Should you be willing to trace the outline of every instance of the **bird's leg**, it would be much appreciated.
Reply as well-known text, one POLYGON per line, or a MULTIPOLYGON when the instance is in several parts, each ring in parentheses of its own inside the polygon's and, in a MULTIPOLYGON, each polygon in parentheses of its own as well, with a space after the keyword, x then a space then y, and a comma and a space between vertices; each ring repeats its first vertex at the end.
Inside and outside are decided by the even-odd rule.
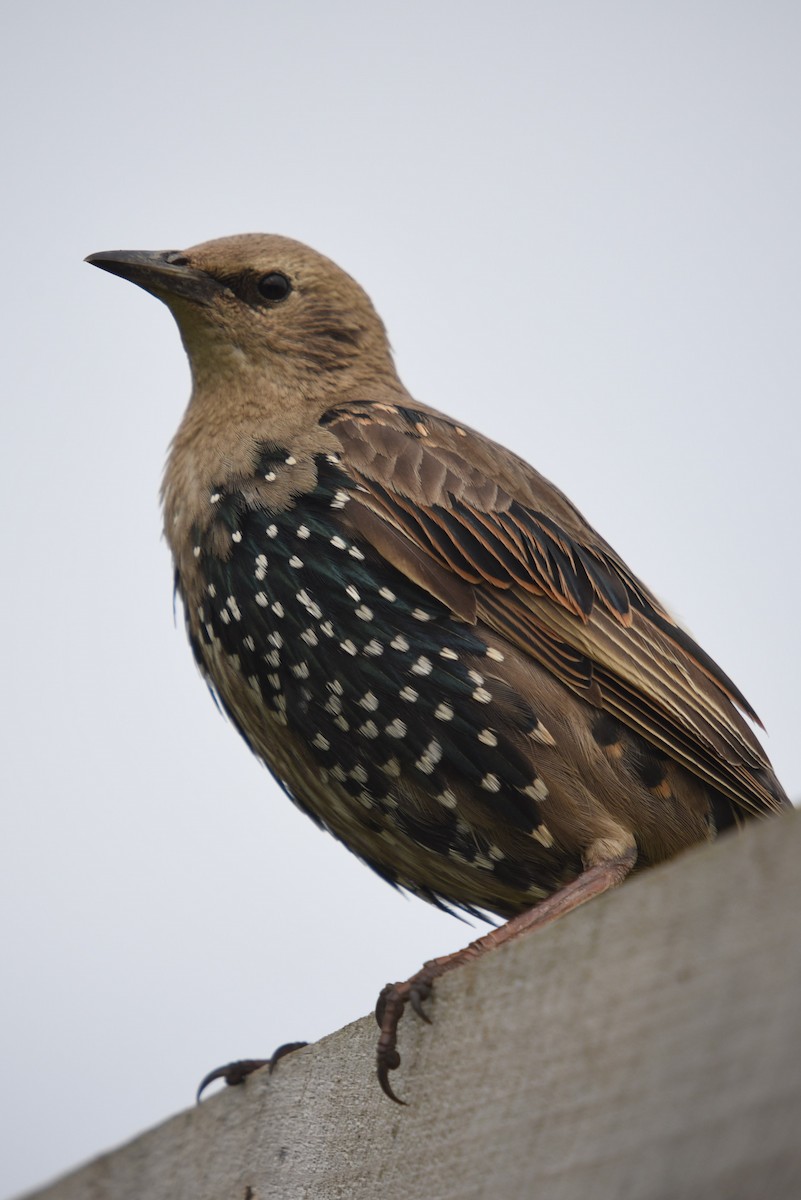
POLYGON ((199 1085, 196 1095, 197 1103, 201 1098, 202 1094, 208 1085, 218 1079, 223 1079, 228 1086, 237 1086, 243 1083, 248 1076, 261 1068, 267 1066, 271 1075, 280 1060, 287 1055, 309 1044, 304 1041, 283 1044, 277 1048, 269 1059, 238 1060, 214 1069, 205 1076, 199 1085))
MULTIPOLYGON (((455 968, 473 960, 527 932, 540 928, 606 891, 622 883, 635 865, 637 854, 636 848, 632 846, 618 856, 593 863, 571 883, 535 906, 517 915, 457 952, 430 960, 409 980, 386 985, 381 991, 376 1007, 376 1017, 380 1030, 377 1048, 377 1072, 380 1085, 385 1094, 396 1103, 405 1104, 394 1093, 389 1081, 389 1072, 397 1069, 401 1061, 397 1046, 397 1030, 407 1002, 425 1022, 431 1023, 421 1004, 429 997, 435 980, 455 968)), ((593 862, 589 854, 585 861, 593 862)))

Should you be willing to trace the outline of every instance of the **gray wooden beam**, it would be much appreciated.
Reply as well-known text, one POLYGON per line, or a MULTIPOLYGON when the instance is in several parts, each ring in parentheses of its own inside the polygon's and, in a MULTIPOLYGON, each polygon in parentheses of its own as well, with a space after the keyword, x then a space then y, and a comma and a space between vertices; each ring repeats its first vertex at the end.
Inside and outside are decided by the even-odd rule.
MULTIPOLYGON (((376 1024, 367 1017, 283 1061, 273 1076, 260 1073, 37 1193, 37 1200, 363 1200, 479 1200, 693 1200, 790 1200, 801 1195, 801 818, 790 813, 650 871, 556 924, 442 980, 430 1005, 433 1027, 407 1014, 401 1029, 402 1067, 392 1081, 409 1106, 397 1108, 382 1096, 372 1075, 376 1024)), ((454 949, 463 928, 454 923, 454 949)))

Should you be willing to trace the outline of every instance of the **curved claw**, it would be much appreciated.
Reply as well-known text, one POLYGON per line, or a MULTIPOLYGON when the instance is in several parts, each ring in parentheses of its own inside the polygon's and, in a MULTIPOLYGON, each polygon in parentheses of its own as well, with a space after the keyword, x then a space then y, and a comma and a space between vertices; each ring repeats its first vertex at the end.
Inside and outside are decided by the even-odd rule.
POLYGON ((268 1073, 271 1075, 274 1071, 278 1063, 281 1059, 297 1050, 305 1047, 310 1044, 306 1041, 297 1041, 283 1044, 276 1048, 268 1062, 268 1073))
POLYGON ((422 1007, 423 1001, 428 999, 431 995, 432 991, 432 986, 430 982, 421 980, 412 984, 409 994, 409 1001, 414 1012, 427 1024, 432 1024, 432 1020, 422 1007))
POLYGON ((199 1103, 203 1092, 209 1084, 219 1079, 223 1079, 228 1086, 240 1086, 248 1076, 263 1066, 268 1066, 272 1065, 272 1060, 258 1059, 260 1060, 238 1060, 212 1070, 203 1078, 197 1090, 195 1102, 199 1103))
POLYGON ((407 1102, 398 1097, 393 1090, 389 1081, 389 1072, 396 1069, 400 1064, 400 1054, 396 1051, 387 1052, 383 1057, 379 1049, 378 1056, 377 1075, 380 1086, 385 1095, 391 1100, 400 1105, 406 1106, 407 1102))

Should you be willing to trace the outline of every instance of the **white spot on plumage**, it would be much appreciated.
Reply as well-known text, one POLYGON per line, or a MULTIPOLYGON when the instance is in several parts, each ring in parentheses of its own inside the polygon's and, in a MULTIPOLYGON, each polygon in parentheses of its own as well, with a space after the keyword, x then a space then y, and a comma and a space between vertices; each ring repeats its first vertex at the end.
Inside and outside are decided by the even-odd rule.
POLYGON ((395 718, 390 724, 385 727, 385 732, 388 736, 399 739, 405 737, 407 730, 406 723, 399 718, 395 718))
POLYGON ((448 702, 440 702, 437 707, 434 714, 435 718, 444 721, 451 721, 454 716, 454 709, 448 702))
POLYGON ((197 544, 193 549, 193 553, 195 558, 199 558, 201 554, 201 547, 197 544))
POLYGON ((540 778, 536 778, 534 781, 523 789, 524 793, 533 799, 540 801, 548 798, 548 789, 540 778))
POLYGON ((409 650, 410 644, 406 638, 401 634, 397 634, 390 643, 390 646, 394 649, 398 651, 404 652, 409 650))
POLYGON ((297 569, 302 568, 304 564, 302 560, 298 556, 294 555, 289 558, 288 563, 292 568, 297 569))
POLYGON ((374 615, 372 610, 367 605, 361 604, 355 610, 355 615, 360 619, 367 621, 372 620, 374 615))
POLYGON ((379 590, 379 595, 384 599, 390 602, 395 602, 397 598, 396 594, 392 590, 385 586, 382 586, 379 590))
POLYGON ((505 658, 504 654, 500 651, 493 647, 488 647, 486 651, 486 656, 492 660, 498 662, 503 662, 505 658))
POLYGON ((432 670, 432 662, 425 656, 421 655, 410 668, 411 672, 421 676, 426 676, 430 674, 432 670))
POLYGON ((223 623, 227 625, 230 624, 231 619, 231 615, 227 609, 220 610, 220 618, 223 623))
POLYGON ((435 796, 435 799, 440 803, 447 808, 452 809, 456 808, 458 801, 454 793, 448 788, 447 788, 435 796))
POLYGON ((268 641, 277 648, 281 648, 284 644, 283 636, 277 631, 271 631, 268 635, 268 641))
POLYGON ((307 662, 303 661, 291 667, 292 674, 297 678, 301 679, 305 679, 309 678, 309 668, 307 662))
POLYGON ((349 555, 358 561, 364 561, 365 556, 360 549, 356 545, 352 545, 348 551, 349 555))
POLYGON ((367 691, 358 702, 360 706, 368 711, 372 712, 377 710, 379 706, 379 701, 372 691, 367 691))
POLYGON ((298 525, 297 533, 297 537, 302 540, 307 540, 311 537, 311 532, 305 524, 298 525))
POLYGON ((319 619, 322 615, 322 611, 319 605, 311 598, 306 590, 304 588, 296 594, 297 600, 303 605, 312 617, 319 619))
POLYGON ((347 654, 354 656, 358 654, 358 649, 354 642, 350 639, 345 639, 344 641, 340 641, 339 645, 347 654))
POLYGON ((554 844, 554 837, 546 825, 541 823, 537 828, 532 831, 531 836, 542 844, 546 848, 551 848, 554 844))
POLYGON ((327 638, 334 638, 334 631, 332 623, 329 619, 320 624, 320 630, 327 638))
POLYGON ((431 774, 442 757, 442 745, 434 738, 428 745, 419 759, 416 761, 415 765, 423 774, 431 774))
POLYGON ((255 577, 260 581, 264 579, 266 575, 268 566, 268 560, 264 554, 259 554, 255 559, 255 577))
POLYGON ((279 618, 283 618, 285 614, 285 611, 280 601, 274 601, 271 606, 271 608, 275 615, 279 617, 279 618))
POLYGON ((338 726, 343 732, 349 732, 350 726, 348 722, 344 716, 339 715, 334 718, 334 724, 338 726))
POLYGON ((277 524, 273 523, 267 526, 265 531, 267 536, 271 538, 275 538, 278 533, 278 529, 277 524))
POLYGON ((440 651, 440 657, 451 661, 455 661, 459 659, 458 653, 448 647, 443 647, 440 651))
POLYGON ((270 471, 265 473, 264 477, 265 481, 270 482, 274 482, 276 478, 276 474, 274 471, 270 471))
POLYGON ((345 592, 350 598, 356 602, 360 602, 361 598, 360 594, 357 589, 352 583, 345 588, 345 592))
POLYGON ((241 612, 235 597, 233 595, 229 595, 226 601, 227 606, 235 620, 241 620, 241 612))
POLYGON ((286 457, 285 461, 286 465, 291 466, 296 465, 297 461, 294 455, 290 455, 286 457))
POLYGON ((491 693, 485 687, 477 687, 472 694, 472 698, 478 702, 483 704, 490 703, 492 699, 491 693))
POLYGON ((330 748, 330 741, 319 731, 312 739, 311 744, 322 751, 328 751, 330 748))
POLYGON ((237 530, 232 533, 231 538, 234 543, 240 543, 242 540, 242 535, 241 531, 237 530))
POLYGON ((415 702, 418 698, 419 694, 415 689, 409 686, 404 686, 399 693, 400 698, 401 698, 408 702, 415 702))
POLYGON ((376 739, 379 735, 379 729, 375 722, 370 718, 359 727, 358 732, 368 739, 376 739))
POLYGON ((340 535, 334 535, 330 540, 330 544, 334 547, 341 550, 345 550, 347 547, 347 543, 340 535))
POLYGON ((368 776, 367 772, 361 764, 357 764, 350 770, 349 774, 350 778, 356 782, 364 784, 368 782, 368 776))
POLYGON ((485 790, 495 793, 500 792, 501 784, 497 775, 488 772, 481 780, 481 787, 485 790))
POLYGON ((364 646, 363 653, 366 655, 374 657, 380 656, 383 652, 384 648, 381 642, 374 638, 373 638, 364 646))
POLYGON ((300 635, 301 639, 308 645, 313 647, 318 645, 319 640, 314 630, 310 627, 307 627, 300 635))
POLYGON ((498 744, 498 740, 496 735, 490 728, 485 728, 480 731, 478 735, 478 740, 485 745, 492 747, 496 747, 498 744))
POLYGON ((338 490, 330 504, 331 509, 342 509, 350 499, 349 494, 343 490, 338 490))
POLYGON ((218 504, 222 497, 220 492, 215 492, 210 495, 210 504, 218 504))
POLYGON ((276 650, 272 650, 264 655, 264 660, 271 666, 275 668, 279 667, 281 659, 280 651, 276 650))
POLYGON ((217 592, 214 584, 210 583, 207 587, 207 591, 208 595, 212 598, 216 597, 217 592))
POLYGON ((393 755, 385 763, 381 765, 382 772, 392 778, 399 778, 401 774, 401 770, 399 762, 393 755))
POLYGON ((255 641, 251 635, 247 635, 243 640, 243 643, 246 648, 252 652, 255 652, 255 641))
POLYGON ((553 736, 547 728, 543 726, 541 722, 538 722, 528 735, 533 740, 547 746, 555 746, 556 742, 553 736))
POLYGON ((410 615, 415 619, 422 622, 428 622, 431 618, 431 614, 419 608, 415 608, 410 615))

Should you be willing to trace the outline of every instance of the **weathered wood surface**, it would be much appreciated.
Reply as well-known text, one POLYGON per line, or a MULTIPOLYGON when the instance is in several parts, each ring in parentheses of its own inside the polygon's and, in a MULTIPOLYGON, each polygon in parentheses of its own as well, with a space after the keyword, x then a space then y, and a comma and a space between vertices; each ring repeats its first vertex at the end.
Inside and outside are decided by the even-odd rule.
POLYGON ((274 1076, 255 1075, 241 1088, 225 1091, 36 1194, 39 1200, 390 1200, 424 1196, 430 1200, 693 1200, 790 1200, 801 1195, 801 817, 792 813, 651 871, 557 924, 443 980, 431 1005, 432 1028, 407 1015, 401 1030, 403 1065, 393 1082, 410 1107, 398 1108, 382 1097, 372 1075, 375 1022, 367 1017, 282 1062, 274 1076))

